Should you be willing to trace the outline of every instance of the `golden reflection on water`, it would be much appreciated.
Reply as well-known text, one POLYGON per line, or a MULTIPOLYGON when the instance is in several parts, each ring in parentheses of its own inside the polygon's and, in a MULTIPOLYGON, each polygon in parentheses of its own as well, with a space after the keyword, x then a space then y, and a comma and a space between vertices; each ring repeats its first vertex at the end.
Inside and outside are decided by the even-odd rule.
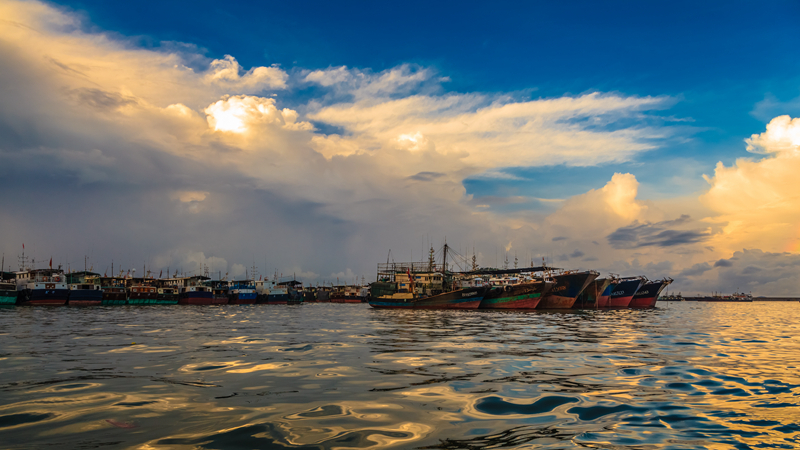
POLYGON ((644 311, 586 311, 567 313, 394 312, 372 310, 365 306, 343 309, 335 305, 243 308, 230 315, 227 308, 132 308, 134 318, 114 308, 80 310, 14 309, 0 311, 0 325, 15 330, 0 337, 0 442, 14 450, 30 444, 79 446, 116 442, 128 448, 246 448, 311 446, 315 448, 562 448, 575 446, 657 448, 733 448, 739 445, 800 446, 798 366, 800 362, 800 314, 788 305, 679 305, 644 311), (43 315, 49 320, 50 347, 41 347, 36 327, 43 315), (134 426, 122 429, 107 420, 134 426), (110 321, 108 326, 94 326, 100 320, 110 321))

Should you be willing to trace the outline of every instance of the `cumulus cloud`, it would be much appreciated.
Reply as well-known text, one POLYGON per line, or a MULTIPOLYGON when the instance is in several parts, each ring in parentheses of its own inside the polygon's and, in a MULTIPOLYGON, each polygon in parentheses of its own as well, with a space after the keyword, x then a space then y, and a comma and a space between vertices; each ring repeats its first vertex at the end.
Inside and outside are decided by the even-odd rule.
MULTIPOLYGON (((0 199, 0 222, 7 243, 33 236, 58 253, 77 255, 92 247, 104 262, 124 253, 127 265, 151 264, 196 273, 205 269, 242 277, 254 264, 260 273, 291 273, 313 280, 326 273, 343 281, 373 275, 375 262, 386 260, 389 249, 411 259, 409 248, 426 236, 417 258, 446 235, 449 242, 472 243, 480 256, 514 251, 522 260, 561 255, 593 268, 662 276, 673 267, 680 246, 639 245, 635 249, 615 247, 601 238, 636 223, 658 225, 677 215, 637 198, 639 183, 632 174, 616 173, 605 185, 562 201, 551 215, 526 210, 525 205, 539 200, 515 194, 473 200, 462 183, 469 175, 502 176, 498 168, 513 165, 584 165, 627 160, 654 147, 669 133, 648 123, 648 114, 668 106, 671 99, 596 93, 533 100, 505 94, 445 92, 447 80, 431 68, 403 65, 382 71, 341 67, 315 71, 285 71, 278 67, 242 68, 232 55, 211 61, 188 45, 163 46, 159 51, 140 48, 119 35, 97 32, 76 16, 39 2, 2 2, 0 58, 6 63, 0 75, 0 187, 11 194, 0 199), (312 100, 271 98, 270 89, 290 96, 293 85, 308 89, 312 100), (520 206, 515 213, 496 213, 485 207, 488 203, 520 206), (65 218, 56 234, 42 213, 65 218), (75 199, 80 198, 80 214, 75 214, 75 199)), ((634 231, 636 243, 652 238, 646 231, 634 231)), ((701 255, 710 262, 727 255, 701 255)))
POLYGON ((243 69, 235 58, 230 55, 225 55, 224 59, 219 59, 213 60, 210 64, 209 69, 205 76, 206 81, 210 84, 215 84, 223 86, 227 89, 232 90, 260 91, 266 89, 284 89, 287 87, 286 82, 289 75, 278 67, 254 67, 243 73, 243 69))
POLYGON ((758 248, 769 251, 800 250, 800 199, 797 173, 800 169, 800 119, 792 119, 787 116, 778 116, 769 123, 765 132, 746 139, 748 151, 768 155, 762 159, 739 158, 731 168, 718 162, 713 177, 705 176, 711 188, 699 199, 717 215, 707 220, 723 227, 722 232, 714 237, 709 243, 716 248, 729 253, 744 248, 758 248))

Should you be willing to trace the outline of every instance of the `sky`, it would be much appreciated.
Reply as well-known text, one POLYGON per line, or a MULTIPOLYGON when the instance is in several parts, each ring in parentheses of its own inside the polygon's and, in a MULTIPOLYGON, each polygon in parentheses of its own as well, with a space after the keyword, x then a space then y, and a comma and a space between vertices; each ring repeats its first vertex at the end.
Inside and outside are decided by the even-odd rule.
POLYGON ((741 291, 762 295, 794 295, 800 279, 800 205, 797 176, 800 166, 800 5, 796 1, 620 2, 404 2, 392 5, 373 2, 238 3, 167 1, 114 2, 86 0, 48 2, 0 0, 0 243, 5 267, 15 268, 22 249, 39 265, 54 264, 109 273, 114 269, 197 274, 205 270, 231 277, 289 275, 310 283, 374 280, 377 262, 418 260, 445 242, 466 259, 474 253, 483 267, 545 262, 557 267, 676 279, 670 290, 688 295, 741 291))

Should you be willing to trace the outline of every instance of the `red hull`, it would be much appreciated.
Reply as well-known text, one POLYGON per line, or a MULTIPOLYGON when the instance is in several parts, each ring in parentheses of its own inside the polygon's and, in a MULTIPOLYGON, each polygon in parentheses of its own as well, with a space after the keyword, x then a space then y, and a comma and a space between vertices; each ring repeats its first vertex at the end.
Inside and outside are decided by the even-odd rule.
POLYGON ((68 302, 69 306, 101 306, 102 304, 102 300, 72 300, 68 302))
POLYGON ((624 297, 617 297, 609 300, 606 307, 611 308, 627 308, 630 304, 633 296, 628 296, 624 297))
POLYGON ((67 300, 60 300, 57 299, 53 300, 39 300, 25 301, 21 303, 21 305, 40 306, 63 306, 67 304, 67 300))
POLYGON ((657 297, 643 297, 641 298, 637 298, 632 300, 629 305, 630 308, 650 308, 654 307, 657 301, 657 297))
POLYGON ((597 297, 596 302, 597 308, 606 308, 610 307, 609 302, 610 296, 606 295, 601 295, 597 297))
POLYGON ((577 300, 577 297, 568 297, 549 294, 544 297, 539 303, 537 309, 571 309, 577 300))

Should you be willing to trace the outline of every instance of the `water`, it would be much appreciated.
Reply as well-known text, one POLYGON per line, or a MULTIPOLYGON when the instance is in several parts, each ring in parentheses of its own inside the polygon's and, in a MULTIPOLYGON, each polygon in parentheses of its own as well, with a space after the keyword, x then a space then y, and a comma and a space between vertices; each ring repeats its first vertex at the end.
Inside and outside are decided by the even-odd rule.
POLYGON ((166 306, 78 308, 0 308, 0 448, 282 449, 415 448, 458 449, 501 448, 633 448, 637 449, 734 448, 800 448, 799 303, 758 302, 750 304, 669 303, 652 310, 584 311, 574 313, 406 311, 373 310, 366 305, 316 304, 297 306, 166 306))

